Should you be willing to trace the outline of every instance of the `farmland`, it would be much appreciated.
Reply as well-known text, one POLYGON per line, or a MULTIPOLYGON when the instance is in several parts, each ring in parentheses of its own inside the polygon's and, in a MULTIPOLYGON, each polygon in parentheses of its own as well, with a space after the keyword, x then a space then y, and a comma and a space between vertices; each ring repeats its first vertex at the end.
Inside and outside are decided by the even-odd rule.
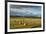
POLYGON ((25 17, 10 17, 10 29, 16 29, 27 28, 37 28, 41 27, 41 18, 37 18, 25 17))

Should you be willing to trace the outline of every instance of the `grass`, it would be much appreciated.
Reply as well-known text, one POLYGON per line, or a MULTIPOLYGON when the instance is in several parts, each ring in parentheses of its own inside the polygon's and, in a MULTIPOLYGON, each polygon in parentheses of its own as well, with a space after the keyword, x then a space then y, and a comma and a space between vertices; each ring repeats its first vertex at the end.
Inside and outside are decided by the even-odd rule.
POLYGON ((41 19, 39 18, 33 18, 27 17, 29 18, 23 17, 25 18, 21 17, 10 17, 10 29, 14 29, 25 28, 37 28, 41 27, 41 19), (24 25, 25 22, 26 25, 24 25))

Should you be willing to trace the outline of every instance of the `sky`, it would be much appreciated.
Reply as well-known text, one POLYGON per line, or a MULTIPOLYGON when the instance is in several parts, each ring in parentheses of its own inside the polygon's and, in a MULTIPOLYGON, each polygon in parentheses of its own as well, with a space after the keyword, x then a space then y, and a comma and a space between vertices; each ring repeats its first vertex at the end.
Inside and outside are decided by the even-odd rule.
POLYGON ((30 6, 18 5, 10 5, 10 15, 13 16, 36 16, 40 17, 41 15, 41 6, 30 6))

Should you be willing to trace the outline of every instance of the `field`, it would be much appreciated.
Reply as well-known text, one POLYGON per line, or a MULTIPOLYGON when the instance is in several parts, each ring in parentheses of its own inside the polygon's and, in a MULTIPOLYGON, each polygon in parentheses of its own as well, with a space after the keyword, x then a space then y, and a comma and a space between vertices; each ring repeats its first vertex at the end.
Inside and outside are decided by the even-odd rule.
POLYGON ((36 18, 26 17, 22 18, 24 17, 10 17, 10 29, 14 29, 25 28, 40 28, 41 26, 41 18, 36 18))

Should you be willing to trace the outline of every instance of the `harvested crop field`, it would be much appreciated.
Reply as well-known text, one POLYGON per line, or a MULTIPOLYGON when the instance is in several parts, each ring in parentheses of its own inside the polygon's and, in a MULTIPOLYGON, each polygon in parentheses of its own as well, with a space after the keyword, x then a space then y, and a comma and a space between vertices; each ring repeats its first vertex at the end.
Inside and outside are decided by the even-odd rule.
POLYGON ((10 17, 10 29, 16 29, 27 28, 40 28, 41 26, 41 18, 32 18, 28 17, 30 18, 23 17, 25 18, 21 17, 10 17))

